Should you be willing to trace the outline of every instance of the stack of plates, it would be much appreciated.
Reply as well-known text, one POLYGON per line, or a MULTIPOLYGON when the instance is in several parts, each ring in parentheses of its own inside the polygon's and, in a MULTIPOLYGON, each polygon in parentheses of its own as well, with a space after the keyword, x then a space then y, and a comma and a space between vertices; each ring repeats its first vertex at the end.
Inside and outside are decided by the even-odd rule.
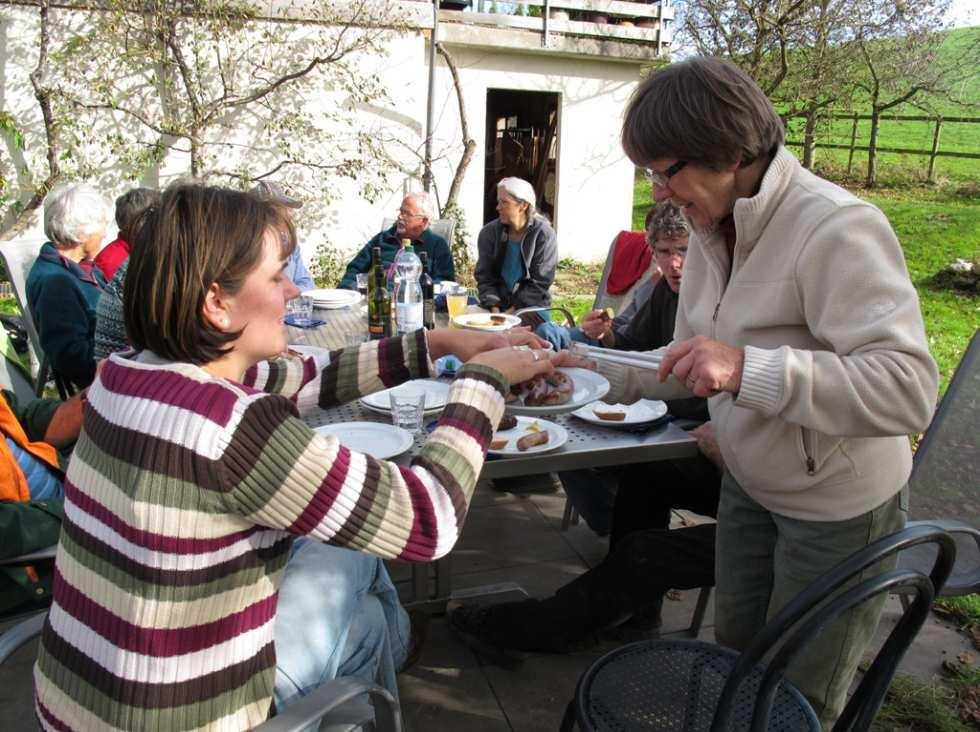
POLYGON ((449 386, 447 382, 429 379, 416 379, 392 388, 370 394, 360 399, 361 405, 369 410, 381 413, 390 413, 390 393, 395 392, 401 394, 425 394, 425 415, 431 415, 437 413, 445 407, 449 391, 449 386))
POLYGON ((311 297, 315 308, 322 309, 337 309, 347 307, 360 301, 361 296, 357 291, 344 289, 316 289, 303 292, 302 295, 311 297))

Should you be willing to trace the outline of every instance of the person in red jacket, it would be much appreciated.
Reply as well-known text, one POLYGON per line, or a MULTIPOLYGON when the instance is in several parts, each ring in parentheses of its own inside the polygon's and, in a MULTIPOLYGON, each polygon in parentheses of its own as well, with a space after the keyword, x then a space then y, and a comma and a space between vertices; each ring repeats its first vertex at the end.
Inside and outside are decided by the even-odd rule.
POLYGON ((156 190, 142 187, 130 190, 117 198, 115 204, 115 219, 119 230, 117 238, 105 246, 95 257, 95 263, 102 272, 107 282, 111 281, 117 269, 129 256, 134 235, 134 226, 140 216, 146 209, 159 202, 161 194, 156 190))

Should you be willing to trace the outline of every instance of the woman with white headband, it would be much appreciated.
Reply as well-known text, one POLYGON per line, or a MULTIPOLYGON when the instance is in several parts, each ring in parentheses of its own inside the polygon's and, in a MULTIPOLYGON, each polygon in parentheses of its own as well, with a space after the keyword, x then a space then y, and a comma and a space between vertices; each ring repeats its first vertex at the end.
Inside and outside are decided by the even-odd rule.
POLYGON ((523 307, 551 305, 551 298, 549 290, 554 279, 557 260, 557 244, 555 232, 546 219, 535 211, 536 195, 531 184, 521 178, 509 177, 501 180, 497 186, 497 207, 498 217, 483 227, 478 236, 478 259, 474 275, 478 283, 480 304, 492 312, 512 312, 523 307))

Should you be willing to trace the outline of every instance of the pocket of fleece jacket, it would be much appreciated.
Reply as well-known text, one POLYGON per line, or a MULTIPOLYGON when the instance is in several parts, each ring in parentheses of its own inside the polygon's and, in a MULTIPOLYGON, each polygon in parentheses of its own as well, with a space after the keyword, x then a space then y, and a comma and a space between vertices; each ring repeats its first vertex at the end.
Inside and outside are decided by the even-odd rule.
POLYGON ((857 474, 853 464, 846 452, 845 440, 840 437, 830 436, 808 428, 798 427, 798 448, 804 471, 809 476, 815 476, 819 473, 826 473, 820 477, 825 480, 837 477, 848 479, 853 477, 857 474))

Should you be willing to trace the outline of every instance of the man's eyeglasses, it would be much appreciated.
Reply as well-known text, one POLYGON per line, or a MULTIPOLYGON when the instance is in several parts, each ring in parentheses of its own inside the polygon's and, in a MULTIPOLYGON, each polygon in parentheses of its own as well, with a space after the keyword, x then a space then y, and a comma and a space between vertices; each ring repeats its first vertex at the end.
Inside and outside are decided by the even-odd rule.
POLYGON ((397 217, 406 219, 415 218, 423 218, 426 217, 422 214, 418 214, 407 211, 403 209, 399 209, 397 212, 397 217))
POLYGON ((666 187, 670 179, 684 168, 689 162, 682 159, 678 161, 662 172, 653 170, 648 168, 644 168, 645 175, 651 183, 659 187, 666 187))
POLYGON ((656 257, 665 260, 671 259, 676 256, 683 260, 686 258, 687 251, 687 247, 671 248, 653 247, 653 252, 656 257))

